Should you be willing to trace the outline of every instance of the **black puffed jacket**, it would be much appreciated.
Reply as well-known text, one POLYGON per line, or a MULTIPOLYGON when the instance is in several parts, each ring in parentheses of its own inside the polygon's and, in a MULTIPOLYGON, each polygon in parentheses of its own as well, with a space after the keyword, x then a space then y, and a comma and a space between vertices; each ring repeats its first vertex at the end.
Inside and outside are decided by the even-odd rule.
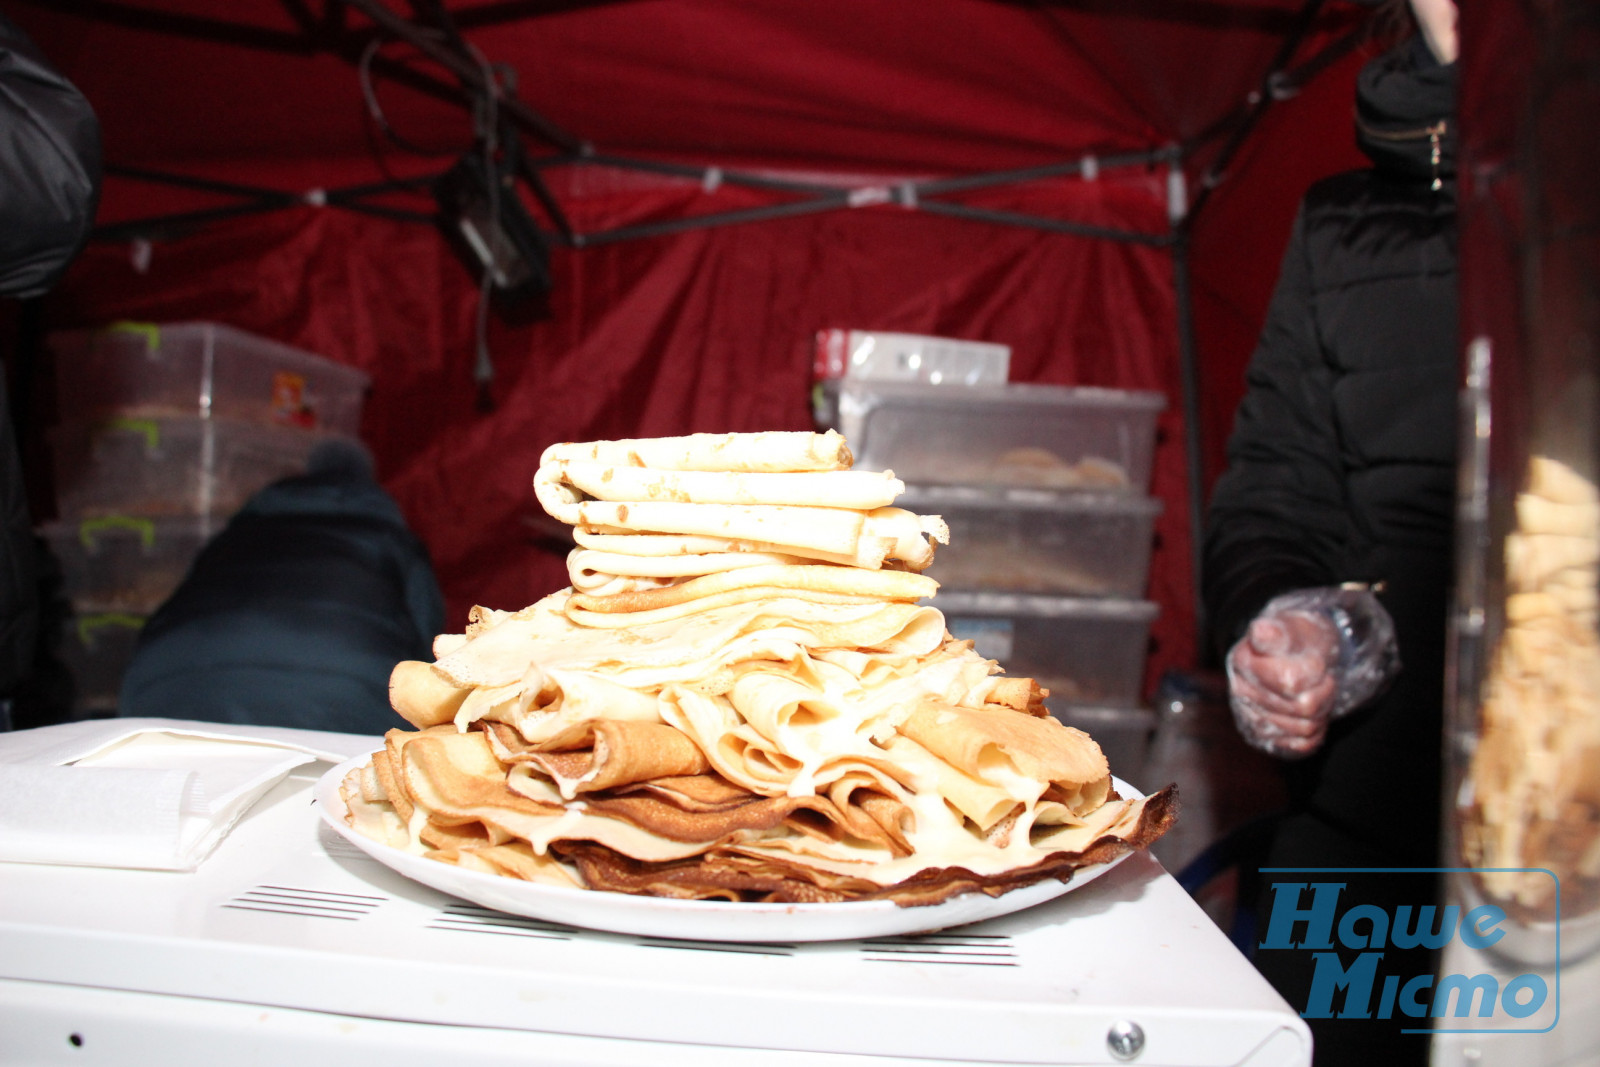
POLYGON ((1439 66, 1418 38, 1366 65, 1357 84, 1357 138, 1374 166, 1324 179, 1309 190, 1301 204, 1229 443, 1227 469, 1212 491, 1205 537, 1204 595, 1213 642, 1225 652, 1271 598, 1292 590, 1351 582, 1384 583, 1380 598, 1394 618, 1403 666, 1400 681, 1375 705, 1337 722, 1323 751, 1295 773, 1305 800, 1360 823, 1381 817, 1375 802, 1355 794, 1419 778, 1417 801, 1435 810, 1442 676, 1456 481, 1456 417, 1459 371, 1453 145, 1454 68, 1439 66))
MULTIPOLYGON (((78 90, 50 65, 26 35, 0 13, 0 298, 31 298, 43 295, 59 278, 87 240, 95 218, 101 175, 100 130, 92 109, 78 90)), ((39 562, 5 385, 0 381, 0 703, 10 696, 31 669, 40 621, 39 562)), ((0 707, 0 730, 8 717, 0 707)))

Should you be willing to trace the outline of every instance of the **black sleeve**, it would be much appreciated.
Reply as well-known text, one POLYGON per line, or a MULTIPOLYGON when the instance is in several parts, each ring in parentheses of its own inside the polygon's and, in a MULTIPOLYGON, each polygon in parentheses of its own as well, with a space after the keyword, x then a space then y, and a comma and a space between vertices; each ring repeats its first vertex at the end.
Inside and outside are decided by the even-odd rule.
POLYGON ((9 400, 3 376, 0 372, 0 700, 10 698, 31 667, 40 619, 37 549, 9 413, 9 400))
POLYGON ((0 14, 0 296, 30 298, 48 291, 86 242, 95 218, 101 173, 100 125, 87 101, 67 79, 53 69, 23 32, 0 14))
POLYGON ((1333 372, 1322 355, 1311 294, 1311 266, 1307 255, 1305 209, 1301 207, 1260 339, 1247 372, 1247 386, 1228 445, 1228 466, 1213 490, 1206 523, 1203 590, 1211 637, 1220 652, 1231 646, 1270 599, 1284 592, 1333 583, 1339 551, 1346 538, 1346 496, 1332 408, 1333 372))

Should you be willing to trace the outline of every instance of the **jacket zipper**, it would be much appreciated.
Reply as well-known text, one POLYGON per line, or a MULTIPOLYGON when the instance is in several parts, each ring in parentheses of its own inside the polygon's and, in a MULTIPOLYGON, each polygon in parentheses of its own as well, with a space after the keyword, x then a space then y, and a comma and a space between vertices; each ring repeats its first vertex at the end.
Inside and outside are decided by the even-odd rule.
POLYGON ((1356 121, 1359 128, 1366 135, 1375 139, 1396 142, 1419 140, 1425 137, 1430 141, 1430 162, 1432 174, 1430 189, 1436 192, 1442 188, 1442 181, 1439 171, 1442 155, 1442 139, 1448 128, 1448 120, 1444 119, 1425 127, 1392 132, 1374 129, 1361 122, 1358 116, 1356 121))

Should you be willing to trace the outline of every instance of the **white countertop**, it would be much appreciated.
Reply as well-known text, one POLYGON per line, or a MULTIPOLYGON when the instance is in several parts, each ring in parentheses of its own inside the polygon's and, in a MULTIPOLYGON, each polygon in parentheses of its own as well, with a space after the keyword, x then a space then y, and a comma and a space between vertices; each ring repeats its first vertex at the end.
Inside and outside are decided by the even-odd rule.
POLYGON ((695 1050, 696 1063, 749 1062, 750 1049, 772 1050, 773 1063, 949 1062, 1305 1065, 1311 1049, 1305 1026, 1154 859, 1141 854, 1053 902, 973 926, 913 937, 806 944, 703 943, 598 933, 486 911, 411 882, 358 852, 321 824, 309 790, 325 763, 293 773, 255 806, 197 872, 183 873, 0 863, 0 1062, 121 1062, 89 1024, 181 1063, 184 1033, 207 1030, 282 1049, 291 1030, 303 1064, 385 1046, 392 1062, 428 1062, 427 1050, 443 1042, 458 1063, 515 1050, 523 1063, 674 1063, 665 1050, 695 1050), (1125 1021, 1143 1030, 1144 1048, 1129 1062, 1112 1057, 1106 1033, 1125 1021))

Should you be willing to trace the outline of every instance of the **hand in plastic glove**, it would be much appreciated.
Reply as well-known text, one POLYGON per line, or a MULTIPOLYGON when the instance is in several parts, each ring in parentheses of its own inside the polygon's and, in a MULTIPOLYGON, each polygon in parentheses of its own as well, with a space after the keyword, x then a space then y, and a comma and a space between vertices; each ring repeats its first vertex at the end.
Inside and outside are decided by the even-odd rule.
POLYGON ((1275 599, 1253 620, 1245 636, 1229 652, 1226 663, 1232 709, 1240 733, 1255 747, 1284 758, 1301 758, 1314 752, 1323 742, 1330 721, 1370 700, 1399 670, 1392 621, 1370 590, 1331 587, 1298 591, 1275 599))
POLYGON ((1255 746, 1277 755, 1296 757, 1310 754, 1323 743, 1338 685, 1330 669, 1337 650, 1337 635, 1331 620, 1302 612, 1257 616, 1245 636, 1230 651, 1227 662, 1231 702, 1240 733, 1255 746))

